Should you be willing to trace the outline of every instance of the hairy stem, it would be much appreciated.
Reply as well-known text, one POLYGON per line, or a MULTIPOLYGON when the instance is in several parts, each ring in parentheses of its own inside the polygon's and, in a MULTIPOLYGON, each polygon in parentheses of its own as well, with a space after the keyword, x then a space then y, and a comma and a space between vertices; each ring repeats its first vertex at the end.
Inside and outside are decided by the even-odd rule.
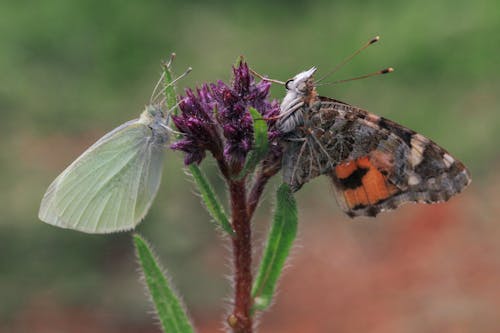
POLYGON ((252 286, 252 276, 251 265, 252 261, 251 234, 250 216, 247 209, 246 192, 245 179, 241 180, 230 180, 229 186, 231 202, 232 218, 232 226, 235 232, 232 242, 234 261, 234 280, 235 288, 233 313, 228 317, 228 322, 234 333, 252 333, 252 320, 250 311, 252 306, 251 290, 252 286))

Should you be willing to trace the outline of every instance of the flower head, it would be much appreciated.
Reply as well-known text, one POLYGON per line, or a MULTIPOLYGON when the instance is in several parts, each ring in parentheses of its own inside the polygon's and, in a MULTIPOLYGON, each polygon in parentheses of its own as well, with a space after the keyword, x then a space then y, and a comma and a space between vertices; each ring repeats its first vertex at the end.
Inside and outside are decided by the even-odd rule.
POLYGON ((214 102, 207 85, 203 85, 201 89, 197 89, 196 94, 190 89, 186 89, 186 96, 181 99, 179 106, 182 112, 176 116, 172 116, 172 121, 180 132, 184 134, 183 139, 172 144, 171 148, 177 150, 181 150, 185 152, 184 164, 188 165, 194 162, 199 164, 205 156, 205 151, 208 150, 216 153, 221 145, 221 141, 213 116, 214 102))
MULTIPOLYGON (((180 105, 181 115, 172 117, 175 125, 184 136, 181 140, 173 144, 171 148, 185 151, 185 164, 200 163, 205 156, 206 149, 210 151, 216 159, 223 158, 227 164, 236 169, 241 168, 253 143, 253 130, 252 119, 248 108, 253 107, 265 118, 270 118, 279 114, 279 106, 277 102, 267 100, 271 83, 266 80, 256 83, 245 62, 240 61, 239 65, 233 68, 233 78, 231 86, 221 81, 208 85, 204 85, 195 92, 186 89, 186 96, 182 97, 180 105)), ((268 120, 271 154, 278 155, 282 154, 278 142, 281 133, 274 128, 275 120, 268 120)))

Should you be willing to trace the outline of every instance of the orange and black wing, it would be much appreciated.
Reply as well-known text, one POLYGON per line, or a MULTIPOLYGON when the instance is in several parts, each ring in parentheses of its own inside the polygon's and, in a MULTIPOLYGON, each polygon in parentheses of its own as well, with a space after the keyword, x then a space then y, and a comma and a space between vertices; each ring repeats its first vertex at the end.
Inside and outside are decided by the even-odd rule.
POLYGON ((470 176, 464 165, 453 157, 445 150, 427 138, 396 123, 341 102, 321 97, 319 102, 309 107, 305 113, 304 127, 295 131, 286 146, 283 159, 283 171, 284 179, 295 191, 312 178, 321 175, 328 175, 332 180, 339 204, 348 216, 375 216, 381 211, 394 209, 405 202, 421 202, 430 203, 446 201, 452 196, 461 191, 470 183, 470 176))

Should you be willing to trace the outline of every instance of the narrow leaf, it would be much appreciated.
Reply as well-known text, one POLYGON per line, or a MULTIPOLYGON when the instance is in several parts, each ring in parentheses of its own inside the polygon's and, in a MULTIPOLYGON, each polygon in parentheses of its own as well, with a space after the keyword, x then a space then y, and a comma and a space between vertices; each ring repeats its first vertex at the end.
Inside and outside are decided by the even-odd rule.
POLYGON ((253 310, 264 310, 270 305, 280 276, 297 232, 297 209, 295 200, 289 187, 287 184, 282 184, 277 191, 277 204, 272 225, 267 240, 257 276, 252 289, 252 296, 254 300, 253 310))
POLYGON ((167 333, 192 333, 194 330, 179 298, 169 285, 169 281, 163 273, 149 246, 143 238, 135 233, 133 237, 137 253, 149 292, 151 294, 157 314, 159 318, 164 332, 167 333))
POLYGON ((193 162, 189 167, 190 172, 193 177, 201 195, 204 203, 209 213, 212 217, 222 228, 224 230, 232 236, 235 234, 221 204, 220 203, 211 185, 197 165, 193 162))
POLYGON ((253 148, 248 155, 243 169, 236 178, 240 179, 253 171, 260 161, 264 158, 267 153, 268 149, 268 131, 266 122, 261 114, 255 109, 251 107, 249 110, 253 120, 253 125, 254 137, 253 148))
MULTIPOLYGON (((171 63, 176 54, 172 54, 169 64, 170 64, 170 67, 167 63, 163 65, 164 77, 164 86, 165 102, 168 109, 173 108, 177 103, 177 97, 175 84, 172 84, 173 80, 173 75, 171 70, 171 63)), ((177 107, 173 111, 174 116, 177 114, 178 108, 177 107)))

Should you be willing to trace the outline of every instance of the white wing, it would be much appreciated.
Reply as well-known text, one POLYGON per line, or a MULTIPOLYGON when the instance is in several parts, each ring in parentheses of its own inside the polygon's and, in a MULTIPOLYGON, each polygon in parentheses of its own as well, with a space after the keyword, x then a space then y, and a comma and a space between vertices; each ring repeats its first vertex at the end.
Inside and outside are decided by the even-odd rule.
POLYGON ((49 187, 42 200, 38 217, 43 221, 60 227, 73 229, 89 233, 105 233, 131 229, 139 223, 148 211, 159 187, 161 176, 163 157, 163 146, 157 143, 150 128, 136 120, 132 120, 117 128, 103 137, 88 149, 64 171, 59 175, 49 187))

